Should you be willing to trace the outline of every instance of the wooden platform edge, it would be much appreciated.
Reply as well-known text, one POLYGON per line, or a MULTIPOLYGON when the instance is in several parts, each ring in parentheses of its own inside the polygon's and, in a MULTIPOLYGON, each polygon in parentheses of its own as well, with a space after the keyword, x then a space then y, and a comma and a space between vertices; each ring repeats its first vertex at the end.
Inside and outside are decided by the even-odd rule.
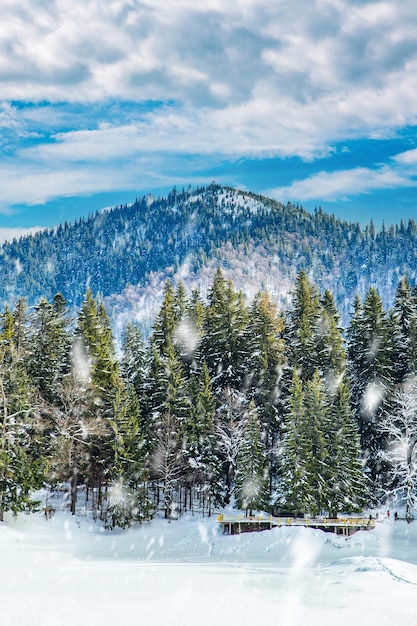
POLYGON ((293 527, 307 527, 321 530, 325 532, 330 532, 338 535, 349 536, 360 530, 372 530, 375 526, 375 520, 367 518, 355 517, 333 518, 300 518, 265 516, 227 516, 223 514, 219 514, 217 518, 218 523, 221 525, 223 534, 241 534, 247 532, 257 532, 278 527, 292 526, 293 527))

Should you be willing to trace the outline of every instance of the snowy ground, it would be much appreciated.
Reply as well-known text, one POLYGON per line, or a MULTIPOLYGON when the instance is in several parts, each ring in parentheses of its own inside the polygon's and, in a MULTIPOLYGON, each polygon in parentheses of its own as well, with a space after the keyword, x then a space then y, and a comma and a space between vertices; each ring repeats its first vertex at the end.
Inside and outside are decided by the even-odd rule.
POLYGON ((417 625, 417 523, 409 525, 401 521, 381 521, 374 531, 357 533, 348 539, 304 528, 285 528, 236 536, 222 536, 214 518, 187 517, 175 522, 157 520, 133 531, 105 532, 96 524, 60 511, 49 522, 40 514, 10 518, 0 528, 0 626, 78 626, 171 625, 238 625, 279 624, 283 626, 320 625, 331 623, 340 626, 390 626, 399 622, 412 626, 417 625))

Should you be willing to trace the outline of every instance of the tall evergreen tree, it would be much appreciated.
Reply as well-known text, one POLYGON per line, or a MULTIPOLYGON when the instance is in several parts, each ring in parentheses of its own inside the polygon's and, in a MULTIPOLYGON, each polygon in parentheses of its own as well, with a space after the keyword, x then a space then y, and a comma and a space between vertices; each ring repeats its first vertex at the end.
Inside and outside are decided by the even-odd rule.
POLYGON ((264 446, 256 408, 254 402, 252 401, 246 414, 245 419, 245 423, 242 436, 242 440, 237 457, 237 463, 235 481, 235 496, 238 507, 247 511, 252 515, 253 510, 264 510, 269 507, 268 470, 266 452, 264 446))
POLYGON ((326 433, 329 426, 329 408, 325 388, 317 369, 311 380, 306 382, 305 397, 305 414, 307 430, 306 434, 309 444, 305 460, 309 483, 309 490, 307 496, 307 503, 308 509, 312 514, 316 514, 326 509, 328 498, 328 468, 331 461, 326 440, 326 433))
POLYGON ((245 332, 247 324, 247 311, 242 292, 236 292, 231 281, 224 278, 220 268, 216 273, 208 298, 208 304, 203 325, 203 335, 199 350, 200 361, 205 360, 209 369, 214 388, 219 391, 229 386, 239 389, 243 387, 246 375, 245 368, 246 351, 245 340, 245 332))
POLYGON ((385 437, 380 428, 380 419, 386 411, 390 411, 390 403, 395 377, 393 365, 393 350, 391 326, 380 297, 375 288, 371 287, 367 292, 362 308, 355 302, 356 311, 347 333, 348 343, 349 364, 354 410, 358 420, 361 437, 361 444, 367 459, 367 471, 373 481, 382 482, 385 469, 381 464, 379 452, 385 447, 385 437))
POLYGON ((396 384, 402 384, 410 374, 416 374, 417 362, 417 302, 412 292, 410 285, 406 276, 404 276, 399 283, 395 297, 391 313, 393 352, 392 356, 395 380, 396 384))
POLYGON ((286 414, 284 418, 282 442, 279 451, 279 462, 280 478, 278 490, 274 502, 279 506, 296 513, 306 511, 310 490, 310 477, 307 470, 306 459, 309 453, 309 447, 308 432, 306 426, 306 419, 305 396, 301 379, 296 369, 294 368, 286 414))
POLYGON ((24 365, 24 342, 26 322, 25 308, 20 300, 13 316, 7 308, 3 316, 0 337, 0 521, 3 521, 5 511, 11 511, 15 514, 20 511, 30 511, 38 504, 31 499, 31 491, 41 486, 44 475, 44 459, 37 444, 39 431, 41 427, 39 407, 24 365))
POLYGON ((284 343, 282 338, 283 326, 283 318, 278 315, 276 305, 272 303, 269 294, 265 292, 259 292, 255 297, 249 312, 249 318, 246 335, 246 343, 248 356, 246 362, 248 391, 255 403, 258 413, 268 457, 269 473, 271 484, 277 470, 275 460, 274 448, 279 438, 283 416, 282 391, 280 384, 284 363, 284 343))
POLYGON ((346 356, 341 328, 339 326, 339 316, 334 301, 333 297, 329 290, 326 290, 320 300, 320 318, 318 323, 317 336, 317 343, 318 361, 317 366, 322 376, 326 382, 326 388, 331 393, 335 391, 341 374, 346 370, 346 356))
POLYGON ((150 340, 151 344, 162 354, 168 347, 174 343, 174 333, 179 321, 179 310, 183 308, 181 303, 178 307, 175 291, 169 278, 166 282, 165 287, 162 304, 159 312, 156 317, 153 328, 150 340))
POLYGON ((204 361, 200 372, 192 375, 190 382, 190 395, 191 405, 183 427, 184 440, 185 481, 187 486, 197 485, 204 495, 204 499, 210 512, 212 505, 223 505, 223 480, 221 462, 214 422, 216 404, 211 385, 209 371, 204 361))
POLYGON ((165 504, 165 516, 170 518, 175 507, 174 493, 181 481, 181 475, 184 469, 185 426, 190 410, 190 398, 188 386, 180 359, 173 345, 168 343, 165 354, 160 355, 155 347, 154 356, 150 373, 150 386, 153 396, 153 406, 152 410, 153 428, 157 438, 153 441, 152 464, 154 473, 162 482, 165 504))
POLYGON ((299 368, 302 380, 309 380, 318 366, 318 357, 317 332, 321 314, 319 295, 316 287, 311 284, 305 271, 301 270, 297 277, 293 297, 291 309, 288 315, 285 332, 285 336, 289 363, 292 367, 299 368))
POLYGON ((120 368, 116 357, 111 327, 109 319, 103 303, 95 299, 89 289, 79 313, 75 332, 76 338, 80 343, 87 361, 89 381, 94 389, 94 405, 96 418, 99 423, 91 445, 88 470, 90 483, 98 485, 99 498, 101 504, 101 486, 111 481, 119 444, 118 439, 123 429, 122 425, 125 420, 125 400, 127 391, 120 372, 120 368))
POLYGON ((121 355, 120 363, 121 373, 126 383, 132 385, 138 398, 142 397, 144 393, 144 387, 146 375, 146 353, 143 336, 138 322, 129 322, 124 329, 122 334, 121 355))
POLYGON ((338 512, 344 511, 351 512, 360 511, 368 500, 368 486, 363 471, 361 456, 359 433, 356 420, 350 407, 350 396, 348 383, 345 378, 337 387, 337 392, 330 405, 329 423, 325 435, 327 442, 329 460, 327 478, 327 508, 331 517, 336 517, 338 512))
POLYGON ((47 402, 54 403, 58 401, 57 386, 65 375, 69 373, 71 365, 71 349, 72 339, 70 329, 70 321, 65 301, 60 294, 56 294, 52 305, 44 298, 34 307, 30 322, 30 347, 27 368, 31 378, 42 396, 47 402))
POLYGON ((245 394, 230 387, 223 389, 220 398, 220 404, 216 412, 215 427, 221 461, 223 466, 225 490, 224 497, 224 503, 229 503, 232 495, 238 455, 242 444, 245 424, 244 418, 247 410, 247 400, 245 394))

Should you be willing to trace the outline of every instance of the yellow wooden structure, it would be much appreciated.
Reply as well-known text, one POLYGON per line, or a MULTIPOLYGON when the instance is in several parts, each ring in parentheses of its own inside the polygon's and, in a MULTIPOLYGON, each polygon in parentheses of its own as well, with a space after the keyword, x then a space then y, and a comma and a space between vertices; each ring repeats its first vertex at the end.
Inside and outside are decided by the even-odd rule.
POLYGON ((238 516, 219 514, 217 519, 222 528, 223 534, 240 534, 246 532, 253 532, 285 526, 308 527, 345 536, 349 536, 359 530, 372 530, 375 526, 375 520, 361 517, 350 517, 330 519, 326 518, 301 518, 265 516, 260 515, 256 516, 238 516))

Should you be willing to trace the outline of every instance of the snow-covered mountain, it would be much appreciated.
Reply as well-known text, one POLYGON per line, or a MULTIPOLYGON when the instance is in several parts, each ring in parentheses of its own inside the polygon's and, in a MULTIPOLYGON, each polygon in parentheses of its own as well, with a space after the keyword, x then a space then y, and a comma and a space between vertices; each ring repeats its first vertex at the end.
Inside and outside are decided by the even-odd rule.
POLYGON ((378 288, 385 302, 390 303, 400 278, 405 272, 413 285, 416 276, 417 228, 414 220, 376 232, 372 223, 363 230, 358 224, 343 222, 319 209, 313 215, 292 204, 284 205, 262 196, 213 184, 208 187, 178 191, 174 189, 166 198, 143 197, 132 204, 104 211, 90 217, 5 244, 0 248, 0 301, 14 303, 18 297, 26 297, 31 304, 44 295, 50 300, 56 292, 61 292, 71 306, 79 305, 87 286, 105 298, 113 319, 138 318, 145 324, 154 316, 166 278, 184 281, 188 289, 198 288, 205 295, 217 267, 221 266, 225 274, 250 297, 261 288, 267 289, 278 303, 285 306, 297 272, 304 267, 321 289, 329 288, 334 294, 343 318, 347 318, 349 309, 355 294, 363 295, 372 283, 378 288))

